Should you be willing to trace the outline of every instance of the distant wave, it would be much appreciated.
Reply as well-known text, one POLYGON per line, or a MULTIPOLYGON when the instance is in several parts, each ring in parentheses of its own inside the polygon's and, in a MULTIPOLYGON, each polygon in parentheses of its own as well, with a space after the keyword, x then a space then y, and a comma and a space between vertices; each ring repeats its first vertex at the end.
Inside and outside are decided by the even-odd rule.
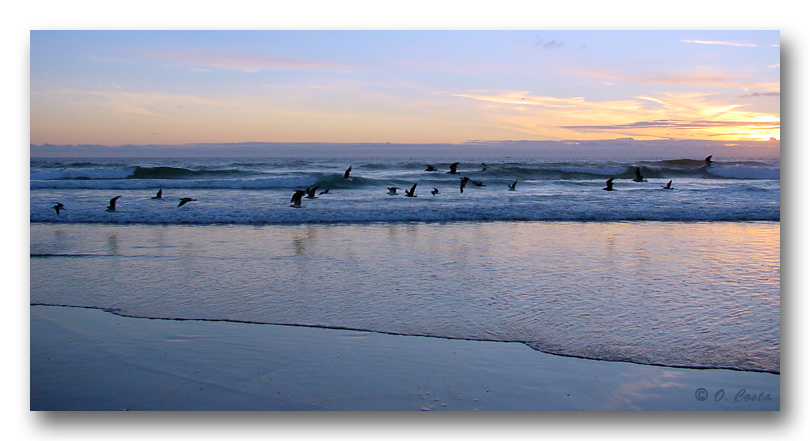
POLYGON ((158 186, 173 188, 271 189, 276 188, 303 188, 316 185, 325 188, 357 188, 367 186, 405 185, 417 181, 427 185, 448 185, 463 176, 490 181, 546 181, 561 180, 572 181, 614 178, 627 180, 633 177, 638 166, 645 178, 667 179, 690 178, 773 180, 780 180, 780 167, 740 164, 696 168, 694 159, 642 163, 638 165, 604 165, 589 163, 518 164, 511 163, 495 164, 485 171, 477 164, 468 168, 460 168, 457 175, 448 174, 444 171, 426 172, 421 164, 392 165, 378 164, 374 167, 366 165, 353 173, 351 179, 342 179, 342 172, 300 171, 290 168, 269 169, 261 171, 245 168, 213 168, 196 169, 181 167, 157 166, 111 167, 107 168, 85 167, 63 169, 39 168, 30 170, 30 189, 143 189, 158 186))
POLYGON ((180 181, 169 179, 148 179, 92 180, 57 180, 33 181, 29 184, 31 189, 118 189, 122 190, 133 189, 150 189, 158 187, 167 188, 212 189, 270 189, 308 187, 318 184, 319 180, 317 176, 300 176, 298 177, 285 177, 242 179, 212 179, 184 180, 180 181))
POLYGON ((160 166, 158 167, 145 167, 137 166, 130 177, 140 179, 175 179, 192 177, 209 176, 213 177, 227 175, 241 176, 246 172, 236 169, 222 169, 200 170, 193 170, 185 168, 160 166))
POLYGON ((29 172, 31 181, 50 180, 60 180, 107 179, 124 179, 132 177, 136 167, 117 167, 115 168, 81 168, 59 169, 33 169, 29 172))

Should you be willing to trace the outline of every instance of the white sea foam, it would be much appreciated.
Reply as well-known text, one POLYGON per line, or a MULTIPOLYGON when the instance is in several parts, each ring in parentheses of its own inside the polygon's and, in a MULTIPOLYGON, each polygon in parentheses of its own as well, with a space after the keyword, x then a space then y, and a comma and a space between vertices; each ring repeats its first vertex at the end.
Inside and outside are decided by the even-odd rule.
POLYGON ((764 167, 755 167, 740 165, 732 165, 734 166, 711 167, 707 169, 709 174, 720 177, 738 179, 757 179, 780 180, 780 168, 764 167))

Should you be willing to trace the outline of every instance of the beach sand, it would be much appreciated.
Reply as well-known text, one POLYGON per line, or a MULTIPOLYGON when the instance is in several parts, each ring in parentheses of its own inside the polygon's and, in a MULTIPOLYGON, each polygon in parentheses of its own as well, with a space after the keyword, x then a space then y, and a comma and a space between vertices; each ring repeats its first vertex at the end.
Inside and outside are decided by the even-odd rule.
POLYGON ((391 335, 377 333, 303 327, 203 321, 158 320, 124 317, 94 309, 47 306, 30 306, 30 410, 247 410, 442 411, 607 410, 780 410, 780 375, 717 369, 684 369, 564 357, 537 352, 524 344, 391 335))

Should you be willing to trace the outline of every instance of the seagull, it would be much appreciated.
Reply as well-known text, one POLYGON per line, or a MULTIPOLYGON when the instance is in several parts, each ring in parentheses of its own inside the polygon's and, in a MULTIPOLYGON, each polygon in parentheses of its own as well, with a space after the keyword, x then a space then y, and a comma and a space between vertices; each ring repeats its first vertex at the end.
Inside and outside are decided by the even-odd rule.
POLYGON ((181 198, 179 203, 177 207, 180 207, 191 201, 196 201, 196 199, 188 197, 183 197, 185 198, 181 198))
POLYGON ((473 185, 477 186, 478 187, 482 187, 487 186, 480 181, 471 181, 473 185))
POLYGON ((671 190, 674 188, 670 185, 672 184, 672 180, 671 180, 665 185, 667 186, 662 186, 663 189, 671 190))
POLYGON ((446 173, 454 174, 456 174, 458 173, 456 169, 459 163, 460 162, 456 162, 450 165, 450 171, 446 173))
POLYGON ((327 188, 327 189, 320 192, 319 191, 319 195, 328 194, 330 190, 330 188, 327 188))
POLYGON ((121 197, 120 195, 115 197, 110 200, 109 205, 105 211, 112 212, 116 211, 116 201, 121 197))
POLYGON ((706 167, 711 167, 712 165, 712 156, 714 155, 710 155, 706 157, 704 161, 706 167))
POLYGON ((635 178, 632 180, 635 182, 644 182, 643 176, 641 174, 640 167, 636 167, 635 170, 635 178))
POLYGON ((508 184, 508 190, 513 191, 515 191, 518 180, 515 180, 512 184, 508 184))
POLYGON ((52 208, 54 209, 57 215, 61 214, 60 213, 60 210, 64 210, 65 209, 63 204, 58 202, 52 208))
POLYGON ((156 195, 150 199, 162 199, 162 189, 159 189, 156 195))
POLYGON ((406 196, 411 197, 418 197, 413 193, 415 193, 415 189, 417 185, 417 183, 414 183, 410 190, 406 190, 405 192, 406 196))
POLYGON ((432 195, 435 196, 439 193, 439 190, 437 188, 433 188, 433 190, 431 192, 432 195))
POLYGON ((312 199, 316 198, 315 193, 315 192, 319 187, 320 186, 316 186, 312 188, 308 187, 307 188, 305 191, 306 195, 307 198, 312 199))
POLYGON ((426 165, 426 169, 423 171, 437 171, 437 170, 434 166, 430 165, 426 165))
POLYGON ((466 177, 463 177, 461 178, 460 179, 460 193, 463 193, 465 187, 470 178, 466 177))
POLYGON ((396 195, 399 188, 397 187, 388 187, 388 194, 391 195, 396 195))
POLYGON ((612 191, 614 190, 613 186, 613 182, 614 178, 611 178, 606 181, 606 187, 602 189, 608 191, 612 191))
POLYGON ((345 172, 343 176, 343 179, 349 179, 349 176, 352 169, 352 166, 350 166, 345 172))
POLYGON ((301 201, 302 197, 306 194, 306 190, 296 190, 292 197, 290 201, 292 203, 291 207, 301 208, 301 201))

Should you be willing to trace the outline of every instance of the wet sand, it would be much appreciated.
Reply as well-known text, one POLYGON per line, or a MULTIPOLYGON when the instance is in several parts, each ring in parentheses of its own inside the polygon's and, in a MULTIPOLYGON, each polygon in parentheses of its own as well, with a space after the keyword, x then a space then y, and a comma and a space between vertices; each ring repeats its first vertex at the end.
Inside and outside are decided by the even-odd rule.
POLYGON ((31 410, 311 410, 391 411, 692 410, 780 410, 780 375, 717 369, 698 370, 590 360, 544 354, 519 343, 458 340, 303 327, 220 322, 160 320, 123 317, 95 309, 31 305, 31 410))

